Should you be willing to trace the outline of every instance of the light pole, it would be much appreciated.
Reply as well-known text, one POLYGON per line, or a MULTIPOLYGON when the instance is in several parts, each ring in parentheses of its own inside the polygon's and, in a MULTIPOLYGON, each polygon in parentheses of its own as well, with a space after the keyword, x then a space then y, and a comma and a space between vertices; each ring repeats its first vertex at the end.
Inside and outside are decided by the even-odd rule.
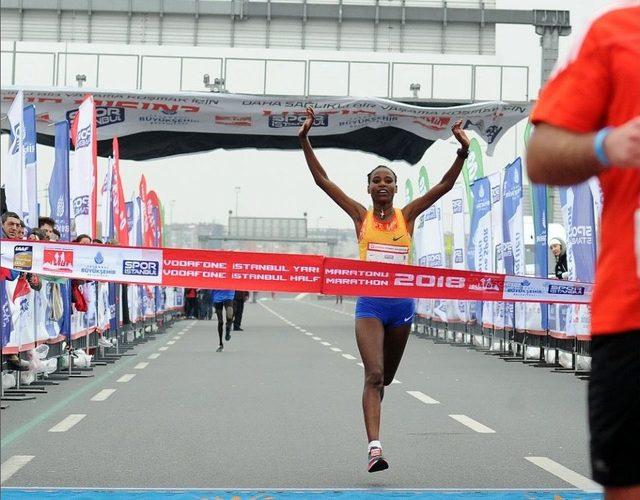
POLYGON ((235 186, 236 201, 235 206, 235 212, 236 218, 238 215, 238 210, 239 196, 241 188, 240 186, 235 186))
POLYGON ((316 225, 316 229, 319 230, 320 226, 320 220, 324 218, 323 216, 318 216, 320 217, 317 217, 316 225))

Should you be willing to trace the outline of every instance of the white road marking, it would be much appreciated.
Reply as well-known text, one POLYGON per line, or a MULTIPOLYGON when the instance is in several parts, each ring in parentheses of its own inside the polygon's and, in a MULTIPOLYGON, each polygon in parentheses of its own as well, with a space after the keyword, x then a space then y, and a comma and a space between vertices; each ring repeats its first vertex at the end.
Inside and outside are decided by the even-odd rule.
POLYGON ((172 340, 170 341, 169 341, 165 344, 170 345, 174 345, 175 343, 176 342, 172 340))
POLYGON ((331 344, 331 343, 324 341, 320 343, 325 346, 330 346, 331 344))
POLYGON ((464 425, 479 433, 495 433, 496 431, 488 427, 465 415, 449 415, 450 417, 464 425))
POLYGON ((313 335, 312 339, 317 341, 321 341, 322 339, 320 337, 314 336, 313 335))
POLYGON ((149 364, 148 362, 140 362, 142 363, 138 363, 134 368, 134 369, 138 369, 138 370, 146 368, 149 364))
POLYGON ((309 336, 313 336, 313 333, 311 332, 307 332, 309 331, 305 332, 305 335, 309 336))
POLYGON ((339 348, 335 347, 331 347, 330 349, 335 352, 341 352, 343 351, 339 348))
POLYGON ((303 333, 307 333, 307 331, 306 330, 301 328, 299 331, 303 333))
POLYGON ((164 346, 160 347, 157 349, 160 351, 164 351, 168 350, 168 347, 164 346))
POLYGON ((440 402, 419 391, 406 391, 407 393, 417 399, 426 404, 440 404, 440 402))
POLYGON ((362 362, 358 362, 360 363, 356 363, 361 367, 364 368, 364 364, 362 362))
POLYGON ((342 354, 342 358, 343 357, 346 359, 350 360, 354 360, 357 359, 353 356, 349 354, 342 354))
POLYGON ((401 384, 402 382, 394 378, 391 383, 394 384, 401 384))
POLYGON ((49 429, 49 432, 66 432, 86 417, 86 414, 71 414, 53 427, 49 429))
POLYGON ((15 455, 6 460, 0 467, 0 485, 6 481, 10 478, 17 472, 34 458, 34 456, 26 455, 15 455))
POLYGON ((602 487, 598 484, 584 476, 546 457, 523 457, 528 461, 568 483, 584 491, 602 491, 602 487))
POLYGON ((153 353, 149 355, 148 358, 149 359, 154 360, 152 359, 157 359, 160 355, 160 353, 153 353))
POLYGON ((115 391, 116 393, 116 389, 104 389, 99 392, 93 397, 92 396, 91 401, 104 401, 110 397, 115 391))
POLYGON ((180 337, 178 336, 174 337, 173 336, 173 340, 180 340, 180 337))
POLYGON ((117 382, 124 383, 131 381, 136 375, 134 374, 125 374, 117 380, 117 382))

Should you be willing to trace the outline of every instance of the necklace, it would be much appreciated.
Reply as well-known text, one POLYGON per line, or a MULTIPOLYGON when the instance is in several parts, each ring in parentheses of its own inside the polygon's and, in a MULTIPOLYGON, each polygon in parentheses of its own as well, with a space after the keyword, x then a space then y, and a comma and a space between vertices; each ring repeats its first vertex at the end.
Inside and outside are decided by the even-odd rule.
POLYGON ((384 210, 380 210, 380 218, 383 219, 384 219, 385 215, 385 214, 384 210))

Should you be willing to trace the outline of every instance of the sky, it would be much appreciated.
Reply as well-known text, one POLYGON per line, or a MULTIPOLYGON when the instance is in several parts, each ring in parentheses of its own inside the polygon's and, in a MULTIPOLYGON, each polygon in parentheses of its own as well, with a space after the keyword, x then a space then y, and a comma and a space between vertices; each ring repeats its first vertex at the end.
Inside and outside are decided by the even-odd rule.
MULTIPOLYGON (((140 176, 146 175, 148 189, 154 189, 165 206, 166 222, 186 223, 209 222, 226 223, 229 209, 237 212, 241 216, 282 217, 301 217, 306 211, 311 228, 351 228, 352 222, 313 182, 301 151, 246 150, 220 151, 141 162, 121 161, 121 174, 127 199, 137 188, 140 176)), ((401 207, 405 200, 403 187, 407 178, 415 182, 421 165, 426 165, 432 185, 437 182, 454 160, 457 144, 452 140, 439 141, 428 149, 422 161, 414 166, 401 162, 390 162, 371 154, 351 151, 320 149, 315 152, 331 179, 344 189, 346 193, 366 206, 370 204, 366 191, 366 174, 375 166, 382 163, 390 165, 398 174, 399 192, 395 204, 401 207)), ((439 54, 397 54, 389 56, 391 60, 434 62, 448 61, 483 64, 529 65, 532 96, 537 95, 540 76, 540 52, 539 39, 532 26, 498 25, 496 29, 496 56, 443 56, 439 54)), ((611 2, 603 0, 496 0, 496 8, 529 9, 561 9, 571 11, 572 35, 560 39, 560 58, 565 54, 579 28, 595 12, 611 2)), ((493 157, 485 159, 485 174, 499 170, 523 153, 524 122, 507 133, 498 145, 493 157)), ((224 49, 224 54, 244 56, 249 52, 259 57, 294 59, 330 57, 333 53, 312 51, 224 49)), ((53 162, 53 149, 38 145, 38 181, 40 193, 44 197, 53 162)), ((101 185, 107 160, 99 159, 99 181, 101 185)), ((364 60, 374 55, 366 53, 352 53, 353 59, 364 60)), ((7 150, 7 136, 3 134, 1 147, 3 158, 7 150)))

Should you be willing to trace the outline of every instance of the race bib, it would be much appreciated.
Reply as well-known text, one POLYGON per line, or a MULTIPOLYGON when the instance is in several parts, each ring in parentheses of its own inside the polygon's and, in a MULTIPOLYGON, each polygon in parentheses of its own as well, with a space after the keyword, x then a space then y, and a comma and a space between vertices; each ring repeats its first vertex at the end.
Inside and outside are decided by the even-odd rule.
POLYGON ((372 262, 379 262, 395 264, 407 264, 409 257, 409 248, 405 246, 401 246, 375 243, 369 243, 367 249, 366 260, 372 262))

